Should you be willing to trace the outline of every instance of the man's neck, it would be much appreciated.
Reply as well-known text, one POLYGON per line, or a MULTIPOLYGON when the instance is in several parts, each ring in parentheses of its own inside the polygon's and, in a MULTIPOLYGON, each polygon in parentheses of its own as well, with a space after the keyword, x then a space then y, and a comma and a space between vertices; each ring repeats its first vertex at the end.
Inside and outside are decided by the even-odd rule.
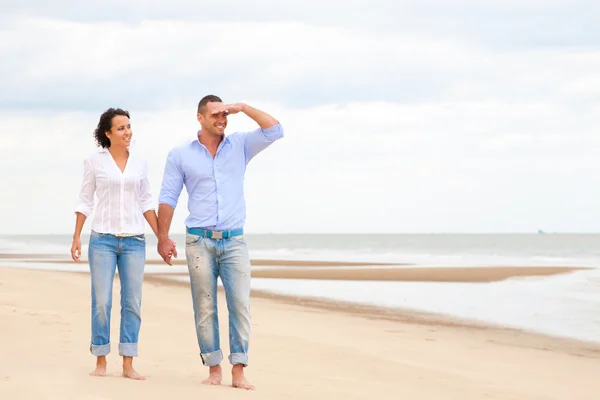
POLYGON ((209 149, 217 149, 219 145, 224 138, 224 136, 220 136, 212 135, 206 133, 202 135, 202 130, 198 136, 198 138, 199 142, 209 149))

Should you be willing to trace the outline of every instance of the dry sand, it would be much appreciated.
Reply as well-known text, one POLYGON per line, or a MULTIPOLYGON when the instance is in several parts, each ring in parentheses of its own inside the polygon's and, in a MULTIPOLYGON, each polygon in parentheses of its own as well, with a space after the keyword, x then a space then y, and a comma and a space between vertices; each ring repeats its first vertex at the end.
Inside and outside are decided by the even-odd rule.
MULTIPOLYGON (((258 387, 255 392, 229 388, 230 378, 226 373, 222 387, 207 387, 200 383, 207 371, 200 361, 194 330, 190 294, 185 284, 165 284, 158 278, 148 277, 144 285, 143 320, 140 341, 140 357, 134 362, 139 371, 150 375, 147 381, 132 381, 118 377, 120 361, 116 353, 119 315, 118 278, 115 282, 112 331, 113 352, 109 358, 109 376, 102 378, 88 376, 95 362, 89 351, 89 278, 88 274, 0 268, 0 399, 76 399, 81 400, 120 399, 230 399, 242 398, 275 399, 524 399, 600 400, 600 346, 504 329, 476 326, 412 313, 396 319, 382 318, 382 313, 342 309, 291 299, 252 295, 253 328, 248 379, 258 387)), ((225 299, 219 294, 223 352, 228 355, 225 299)))

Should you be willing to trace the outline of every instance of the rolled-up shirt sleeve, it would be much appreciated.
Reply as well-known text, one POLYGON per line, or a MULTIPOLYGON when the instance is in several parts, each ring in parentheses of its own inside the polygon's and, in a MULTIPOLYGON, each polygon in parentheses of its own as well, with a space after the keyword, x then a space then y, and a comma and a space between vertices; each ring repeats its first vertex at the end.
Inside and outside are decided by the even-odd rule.
POLYGON ((284 132, 281 123, 265 129, 260 128, 254 131, 248 132, 245 136, 245 152, 246 164, 255 156, 274 142, 284 136, 284 132))
POLYGON ((93 210, 94 204, 94 197, 96 186, 95 174, 91 160, 87 159, 84 162, 84 170, 81 188, 80 189, 78 202, 75 209, 75 213, 79 212, 87 217, 90 215, 93 210))
POLYGON ((148 177, 148 167, 146 162, 144 166, 140 183, 140 187, 139 202, 143 213, 155 209, 152 203, 152 198, 151 189, 148 177))
POLYGON ((174 208, 176 207, 180 195, 183 188, 184 176, 181 167, 180 156, 176 148, 169 152, 165 166, 161 188, 158 200, 159 204, 166 204, 174 208))

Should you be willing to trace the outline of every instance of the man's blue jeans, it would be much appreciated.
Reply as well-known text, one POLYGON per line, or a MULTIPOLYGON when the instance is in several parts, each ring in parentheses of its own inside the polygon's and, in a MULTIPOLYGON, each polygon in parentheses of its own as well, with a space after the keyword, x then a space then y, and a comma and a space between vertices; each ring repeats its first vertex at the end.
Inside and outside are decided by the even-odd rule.
POLYGON ((146 244, 144 235, 124 237, 119 237, 109 234, 101 234, 91 231, 88 255, 91 279, 92 333, 90 351, 94 356, 106 356, 110 351, 110 329, 112 302, 112 291, 115 272, 117 266, 121 287, 121 310, 119 354, 123 356, 138 356, 138 339, 141 322, 141 313, 142 287, 146 255, 145 248, 146 244))
POLYGON ((217 278, 220 276, 225 292, 229 316, 229 341, 230 349, 229 362, 234 365, 239 364, 248 365, 248 353, 250 334, 250 292, 251 266, 246 243, 242 235, 224 239, 214 239, 193 235, 188 233, 186 237, 186 256, 190 278, 195 322, 198 342, 200 348, 203 365, 214 366, 221 364, 223 356, 220 344, 217 302, 217 278))

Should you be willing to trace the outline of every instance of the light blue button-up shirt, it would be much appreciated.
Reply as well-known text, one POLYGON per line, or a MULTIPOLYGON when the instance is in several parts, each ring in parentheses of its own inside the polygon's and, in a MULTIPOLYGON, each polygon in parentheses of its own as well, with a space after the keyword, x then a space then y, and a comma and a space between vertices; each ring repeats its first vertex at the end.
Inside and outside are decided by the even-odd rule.
POLYGON ((212 157, 207 148, 196 139, 188 144, 173 149, 168 153, 158 204, 168 204, 175 209, 184 184, 188 194, 188 208, 189 214, 185 222, 187 228, 202 228, 218 230, 226 230, 243 228, 246 216, 246 209, 243 184, 246 166, 251 159, 275 141, 283 137, 283 130, 280 124, 266 129, 259 129, 250 132, 227 134, 219 145, 216 156, 212 157))

